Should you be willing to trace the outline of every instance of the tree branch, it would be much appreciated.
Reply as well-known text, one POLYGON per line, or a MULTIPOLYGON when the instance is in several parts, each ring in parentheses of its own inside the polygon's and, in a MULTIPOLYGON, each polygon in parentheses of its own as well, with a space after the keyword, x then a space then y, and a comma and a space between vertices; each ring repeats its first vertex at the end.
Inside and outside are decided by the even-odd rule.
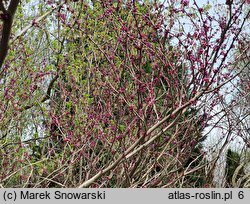
POLYGON ((20 33, 15 36, 11 42, 11 44, 15 41, 20 37, 26 33, 30 28, 34 26, 34 24, 36 24, 43 20, 44 19, 54 11, 60 7, 64 4, 64 2, 60 4, 54 8, 48 11, 41 16, 40 16, 35 19, 34 20, 31 24, 28 25, 24 28, 23 29, 20 33))
POLYGON ((11 30, 13 22, 13 19, 18 5, 20 1, 21 0, 11 0, 10 4, 6 12, 1 0, 1 2, 0 7, 3 12, 5 10, 2 15, 3 25, 2 31, 1 33, 0 50, 0 70, 7 55, 9 46, 8 46, 10 38, 11 30))
POLYGON ((6 13, 6 10, 3 4, 3 1, 1 0, 0 3, 0 11, 3 11, 1 12, 6 13))
MULTIPOLYGON (((13 20, 18 4, 19 4, 20 0, 12 0, 10 3, 8 10, 5 12, 3 12, 3 29, 1 35, 2 36, 0 44, 0 70, 7 55, 9 47, 8 45, 10 40, 11 28, 12 28, 13 20)), ((56 7, 47 12, 33 21, 32 24, 31 24, 27 26, 17 35, 16 35, 10 43, 11 44, 15 41, 21 36, 25 34, 34 24, 39 22, 49 15, 55 10, 60 7, 65 3, 63 2, 56 7)), ((0 10, 4 11, 5 10, 4 6, 1 0, 0 6, 0 10)))
MULTIPOLYGON (((45 102, 46 101, 50 98, 51 92, 51 91, 56 80, 58 79, 59 75, 57 74, 50 82, 47 89, 46 93, 42 98, 40 102, 41 103, 45 102)), ((21 108, 21 112, 25 110, 27 110, 31 108, 36 104, 34 103, 30 104, 32 105, 23 106, 25 107, 21 108)))

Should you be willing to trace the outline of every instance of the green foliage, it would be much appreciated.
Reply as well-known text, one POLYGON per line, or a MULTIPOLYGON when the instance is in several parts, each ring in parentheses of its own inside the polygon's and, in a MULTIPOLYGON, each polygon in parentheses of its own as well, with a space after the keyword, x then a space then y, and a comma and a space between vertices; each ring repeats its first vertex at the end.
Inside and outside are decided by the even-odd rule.
MULTIPOLYGON (((225 167, 226 183, 227 187, 233 187, 232 183, 232 179, 234 175, 237 168, 238 167, 240 166, 241 162, 241 158, 239 153, 235 151, 231 150, 233 149, 229 149, 227 150, 226 159, 226 169, 225 167)), ((243 169, 241 169, 241 170, 237 176, 236 180, 244 175, 243 169)))
POLYGON ((147 61, 143 66, 144 71, 149 74, 151 74, 152 70, 152 67, 151 62, 147 61))

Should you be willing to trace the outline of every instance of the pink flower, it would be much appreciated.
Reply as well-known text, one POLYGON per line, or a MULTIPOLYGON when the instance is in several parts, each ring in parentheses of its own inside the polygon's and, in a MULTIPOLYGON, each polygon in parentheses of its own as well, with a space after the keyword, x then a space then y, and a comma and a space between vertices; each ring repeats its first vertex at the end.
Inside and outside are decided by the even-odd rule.
POLYGON ((203 8, 199 8, 199 12, 201 13, 205 11, 204 10, 203 8))
POLYGON ((205 185, 204 183, 204 188, 209 188, 209 184, 207 182, 205 185))
POLYGON ((203 81, 208 82, 209 82, 209 78, 205 77, 203 80, 203 81))
POLYGON ((170 138, 169 136, 166 136, 165 139, 166 142, 168 142, 170 138))
POLYGON ((213 72, 216 73, 218 72, 218 69, 214 69, 213 72))
POLYGON ((183 6, 187 6, 189 4, 189 0, 182 0, 181 3, 183 6))
POLYGON ((130 111, 133 111, 135 109, 134 105, 132 105, 129 107, 130 111))
POLYGON ((47 1, 48 5, 54 4, 53 3, 53 1, 51 0, 49 0, 47 1))
POLYGON ((64 142, 70 142, 70 138, 68 137, 67 136, 64 140, 64 142))
POLYGON ((32 24, 33 26, 37 26, 38 25, 36 19, 33 19, 32 24))

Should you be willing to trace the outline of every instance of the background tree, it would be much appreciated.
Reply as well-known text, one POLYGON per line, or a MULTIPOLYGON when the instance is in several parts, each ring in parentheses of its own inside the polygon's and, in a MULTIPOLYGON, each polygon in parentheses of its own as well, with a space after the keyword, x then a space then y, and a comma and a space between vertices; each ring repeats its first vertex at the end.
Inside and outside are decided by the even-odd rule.
POLYGON ((248 170, 247 170, 246 166, 249 165, 249 155, 247 155, 243 157, 237 152, 230 149, 227 150, 226 165, 225 171, 226 179, 226 187, 249 187, 249 179, 250 179, 248 170))

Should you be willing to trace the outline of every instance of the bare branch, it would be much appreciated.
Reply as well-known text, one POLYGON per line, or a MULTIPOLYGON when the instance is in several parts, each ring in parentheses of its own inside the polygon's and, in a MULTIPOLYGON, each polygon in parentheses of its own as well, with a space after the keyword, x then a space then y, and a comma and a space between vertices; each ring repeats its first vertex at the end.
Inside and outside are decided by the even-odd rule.
POLYGON ((48 11, 41 16, 37 17, 32 23, 28 25, 24 28, 23 29, 20 33, 15 36, 11 42, 11 44, 13 43, 19 38, 23 35, 32 27, 36 24, 43 20, 54 11, 62 6, 65 3, 62 3, 58 5, 54 8, 48 11))
MULTIPOLYGON (((13 21, 14 16, 18 5, 20 1, 21 0, 12 0, 7 11, 3 13, 3 26, 1 35, 0 48, 1 52, 0 53, 0 70, 6 57, 8 52, 9 47, 8 47, 13 21)), ((4 5, 1 5, 1 10, 3 9, 2 6, 4 5)))

